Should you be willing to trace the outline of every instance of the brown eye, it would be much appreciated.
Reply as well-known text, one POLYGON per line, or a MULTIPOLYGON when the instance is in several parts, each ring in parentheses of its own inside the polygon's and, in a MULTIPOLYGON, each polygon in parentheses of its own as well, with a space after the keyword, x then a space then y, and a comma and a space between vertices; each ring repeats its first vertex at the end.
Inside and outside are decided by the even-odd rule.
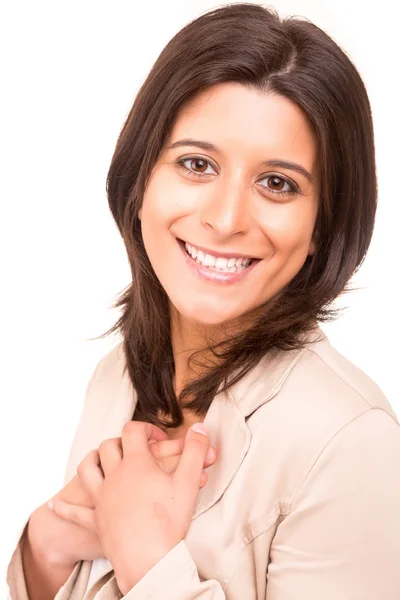
POLYGON ((271 176, 266 179, 269 183, 269 185, 272 190, 281 191, 284 186, 286 182, 281 178, 277 176, 271 176))
POLYGON ((206 170, 207 168, 207 163, 205 160, 201 159, 192 159, 191 164, 192 166, 194 163, 195 167, 193 168, 198 169, 202 172, 206 170))
POLYGON ((189 157, 178 160, 177 162, 185 171, 187 176, 196 176, 201 177, 211 175, 213 174, 209 172, 206 172, 209 166, 212 170, 213 168, 209 161, 203 158, 199 157, 189 157))
POLYGON ((204 159, 198 158, 194 158, 192 159, 188 159, 190 162, 190 168, 191 168, 200 172, 204 172, 207 168, 208 164, 204 159))
POLYGON ((292 182, 281 176, 275 175, 270 175, 261 180, 267 182, 267 185, 262 186, 272 193, 273 195, 280 196, 290 196, 291 194, 295 194, 299 192, 298 186, 292 182))

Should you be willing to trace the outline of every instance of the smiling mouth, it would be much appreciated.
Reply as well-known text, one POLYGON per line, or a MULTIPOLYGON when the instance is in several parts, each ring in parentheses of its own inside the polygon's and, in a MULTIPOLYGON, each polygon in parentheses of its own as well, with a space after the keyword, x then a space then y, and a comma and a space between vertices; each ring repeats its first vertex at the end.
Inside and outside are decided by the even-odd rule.
POLYGON ((253 266, 261 260, 259 259, 246 259, 238 265, 219 267, 215 265, 205 263, 192 256, 185 247, 185 242, 177 237, 177 240, 182 250, 191 262, 199 268, 211 274, 213 273, 216 277, 222 277, 221 281, 227 281, 231 278, 235 279, 235 276, 237 276, 241 273, 247 272, 253 266))
MULTIPOLYGON (((197 247, 179 238, 176 238, 178 242, 182 247, 187 254, 193 261, 198 263, 204 266, 213 266, 211 265, 207 265, 192 256, 186 247, 186 243, 196 249, 197 253, 201 251, 204 257, 208 255, 212 257, 213 259, 218 260, 219 258, 227 260, 231 260, 234 258, 237 260, 241 259, 243 264, 244 262, 247 268, 255 262, 259 262, 261 259, 249 257, 240 256, 236 257, 233 252, 230 256, 223 256, 215 254, 206 251, 202 249, 199 250, 197 247)), ((233 268, 234 264, 231 265, 233 268)))

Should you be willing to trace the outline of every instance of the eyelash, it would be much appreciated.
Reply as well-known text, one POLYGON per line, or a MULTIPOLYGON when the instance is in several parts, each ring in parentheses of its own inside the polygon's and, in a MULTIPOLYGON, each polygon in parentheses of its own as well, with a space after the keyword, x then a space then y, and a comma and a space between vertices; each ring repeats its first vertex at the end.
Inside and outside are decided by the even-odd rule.
MULTIPOLYGON (((289 185, 290 189, 285 191, 274 190, 264 187, 275 196, 289 196, 293 194, 298 194, 300 191, 296 184, 287 178, 281 175, 275 174, 271 174, 261 180, 262 181, 271 177, 275 177, 280 179, 289 185)), ((204 173, 198 173, 189 169, 185 167, 183 163, 190 160, 191 161, 198 159, 203 161, 212 167, 211 162, 206 159, 200 156, 195 155, 193 156, 185 157, 180 159, 176 161, 181 168, 185 170, 185 175, 188 177, 198 177, 200 178, 207 177, 212 174, 204 173)))

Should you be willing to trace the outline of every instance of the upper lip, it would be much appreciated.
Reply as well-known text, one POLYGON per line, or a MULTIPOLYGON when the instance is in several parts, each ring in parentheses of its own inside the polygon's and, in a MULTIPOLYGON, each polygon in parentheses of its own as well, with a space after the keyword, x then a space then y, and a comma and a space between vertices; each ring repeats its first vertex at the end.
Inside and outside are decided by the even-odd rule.
POLYGON ((204 254, 209 254, 217 258, 221 257, 222 258, 246 258, 258 260, 253 256, 234 251, 230 252, 223 252, 205 248, 196 244, 192 244, 191 242, 186 242, 183 240, 181 240, 184 244, 187 243, 191 246, 194 246, 197 250, 201 250, 204 254))

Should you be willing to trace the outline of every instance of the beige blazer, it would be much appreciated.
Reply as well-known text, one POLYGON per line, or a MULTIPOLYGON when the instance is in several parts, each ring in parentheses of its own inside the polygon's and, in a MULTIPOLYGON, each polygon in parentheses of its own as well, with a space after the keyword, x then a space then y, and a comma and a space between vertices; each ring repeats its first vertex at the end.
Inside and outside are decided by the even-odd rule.
MULTIPOLYGON (((218 448, 220 458, 208 470, 208 482, 200 491, 188 534, 144 576, 124 598, 134 600, 400 600, 400 426, 395 412, 377 385, 365 374, 334 349, 321 329, 317 328, 312 346, 299 351, 279 352, 265 358, 226 394, 217 394, 205 418, 212 444, 218 448)), ((97 448, 103 439, 120 436, 123 425, 130 420, 135 409, 135 394, 127 375, 123 373, 124 359, 122 345, 118 345, 100 361, 88 385, 83 410, 73 443, 66 471, 66 483, 74 476, 78 464, 91 449, 97 448)), ((114 600, 122 598, 109 562, 105 559, 97 562, 88 587, 92 562, 79 562, 69 579, 56 595, 56 600, 114 600)), ((11 600, 27 600, 19 543, 7 568, 11 600)))

